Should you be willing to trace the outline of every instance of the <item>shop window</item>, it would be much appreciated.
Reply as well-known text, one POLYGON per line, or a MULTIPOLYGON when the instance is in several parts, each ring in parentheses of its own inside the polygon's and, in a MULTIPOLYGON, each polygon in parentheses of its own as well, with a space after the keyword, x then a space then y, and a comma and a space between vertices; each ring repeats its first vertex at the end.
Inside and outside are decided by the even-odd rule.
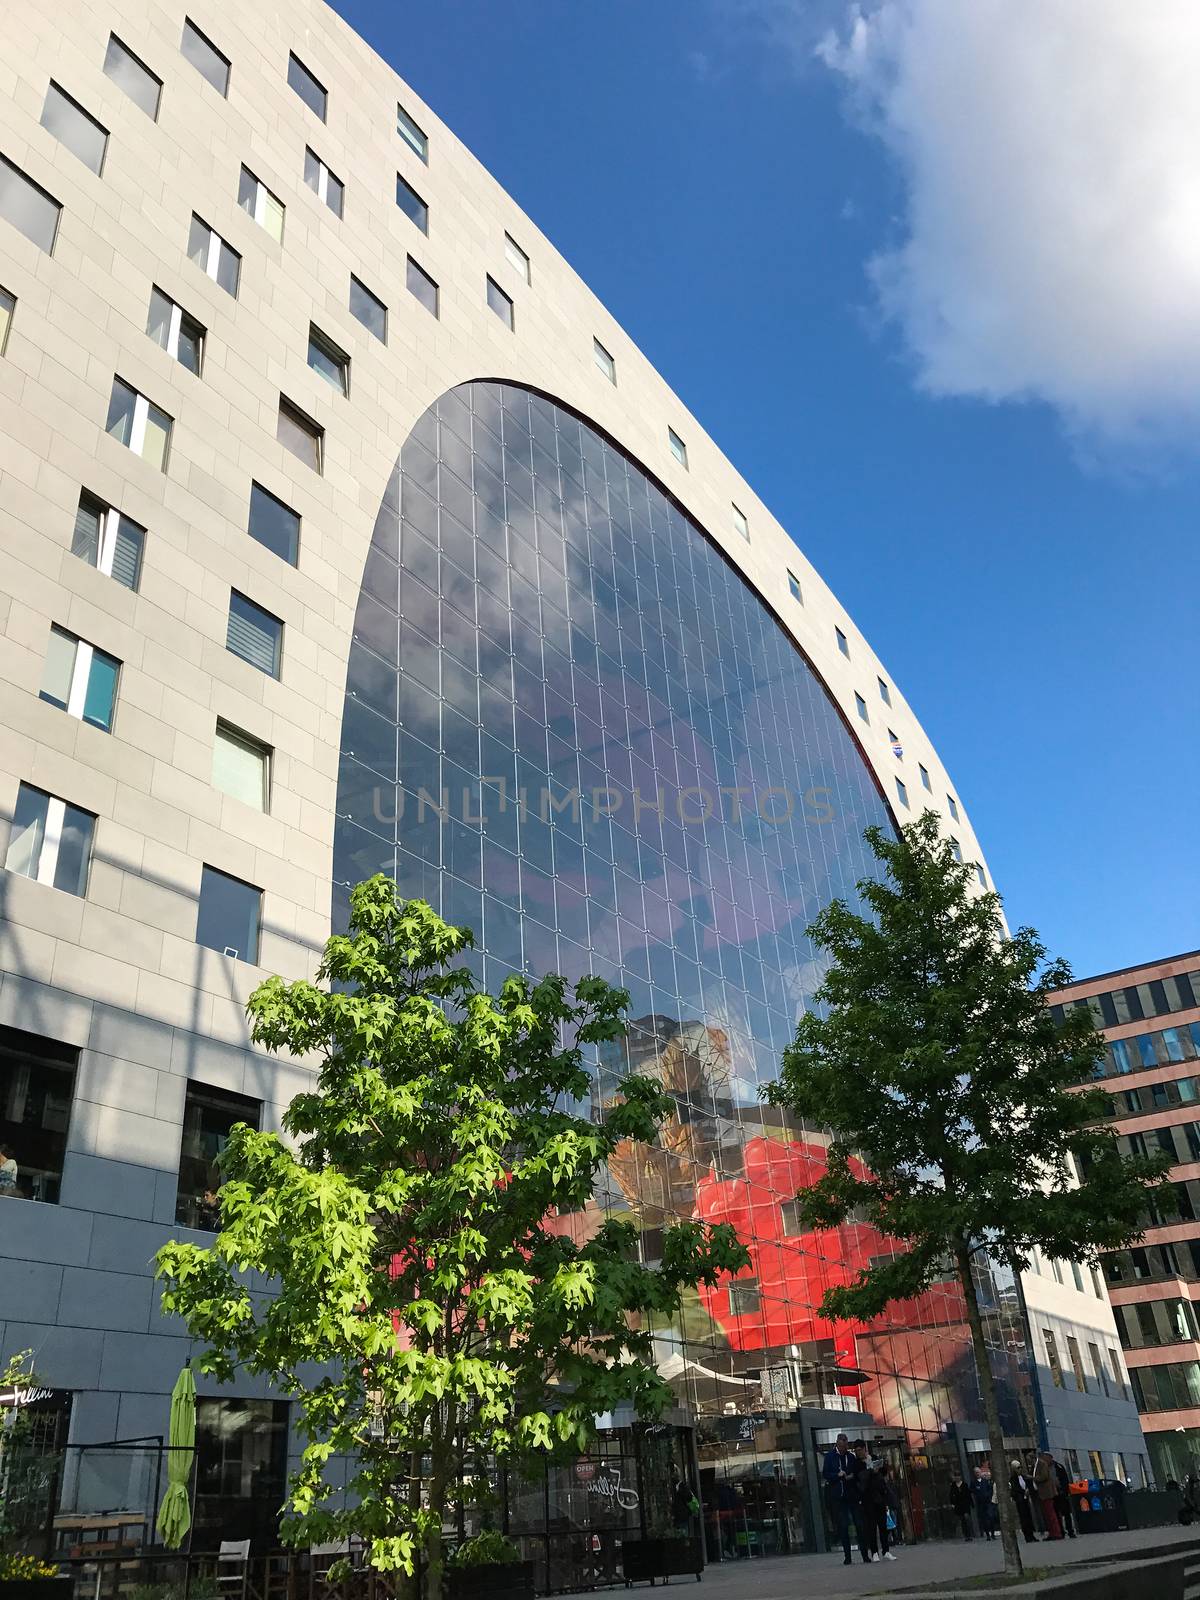
POLYGON ((0 1146, 5 1151, 0 1160, 0 1197, 58 1203, 78 1055, 75 1049, 16 1029, 0 1028, 0 1146))
POLYGON ((196 1419, 196 1489, 192 1543, 197 1549, 215 1549, 220 1541, 249 1539, 254 1550, 271 1550, 278 1546, 278 1520, 286 1486, 288 1407, 285 1401, 221 1398, 198 1399, 196 1419))

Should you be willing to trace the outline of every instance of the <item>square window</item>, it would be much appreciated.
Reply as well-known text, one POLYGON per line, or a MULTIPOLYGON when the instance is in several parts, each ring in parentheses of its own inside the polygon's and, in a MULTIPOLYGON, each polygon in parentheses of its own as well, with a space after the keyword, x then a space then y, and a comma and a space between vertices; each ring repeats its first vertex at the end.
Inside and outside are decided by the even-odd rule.
POLYGON ((835 627, 835 632, 838 650, 846 657, 849 658, 850 654, 847 636, 840 628, 835 627))
POLYGON ((901 779, 897 778, 895 781, 898 798, 901 804, 905 809, 909 809, 909 803, 906 785, 901 779))
POLYGON ((787 573, 789 590, 792 598, 803 604, 803 596, 800 583, 798 577, 789 569, 787 573))
POLYGON ((222 96, 227 96, 230 76, 230 61, 195 25, 190 19, 185 19, 181 43, 181 53, 222 96))
POLYGON ((277 426, 277 439, 292 453, 318 473, 322 472, 324 429, 286 398, 280 396, 277 426))
POLYGON ((5 869, 77 896, 85 896, 89 872, 96 816, 35 787, 21 783, 11 826, 5 869))
POLYGON ((757 1280, 747 1279, 743 1281, 733 1281, 728 1285, 729 1303, 729 1312, 731 1316, 738 1317, 756 1314, 760 1309, 760 1290, 757 1280))
POLYGON ((177 1225, 204 1231, 216 1231, 220 1223, 217 1195, 223 1181, 219 1159, 235 1126, 244 1123, 258 1131, 261 1121, 261 1102, 189 1079, 186 1085, 175 1216, 177 1225))
POLYGON ((387 339, 387 307, 352 274, 350 281, 349 310, 376 338, 385 343, 387 339))
POLYGON ((688 457, 686 444, 672 428, 668 428, 669 443, 672 454, 678 463, 687 469, 688 463, 688 457))
POLYGON ((100 174, 103 166, 108 136, 108 131, 52 80, 45 98, 41 119, 42 125, 96 174, 100 174))
POLYGON ((231 590, 227 632, 227 649, 265 674, 276 679, 280 678, 283 622, 236 590, 231 590))
POLYGON ((311 149, 306 147, 304 174, 305 182, 338 218, 343 217, 344 185, 311 149))
POLYGON ((8 336, 16 303, 15 296, 0 287, 0 356, 4 355, 6 348, 8 336))
POLYGON ((506 231, 505 236, 505 253, 509 264, 515 268, 528 285, 531 281, 531 265, 529 256, 506 231))
POLYGON ((46 253, 52 253, 62 208, 54 198, 4 157, 0 155, 0 215, 46 253))
POLYGON ((282 243, 285 212, 284 204, 246 167, 242 165, 239 183, 238 204, 278 243, 282 243))
POLYGON ((215 282, 235 298, 238 294, 241 258, 239 254, 197 215, 193 214, 189 236, 188 257, 215 282))
POLYGON ((66 712, 107 732, 111 731, 120 666, 119 660, 54 624, 50 633, 40 698, 66 712))
POLYGON ((289 59, 287 74, 287 82, 308 107, 324 122, 326 118, 327 106, 327 92, 325 88, 306 66, 291 52, 289 59))
POLYGON ((514 327, 514 309, 512 300, 489 275, 486 281, 486 292, 487 304, 511 331, 514 327))
POLYGON ((252 538, 293 566, 297 565, 301 518, 296 512, 256 482, 252 484, 247 531, 252 538))
POLYGON ((144 528, 83 490, 76 514, 71 553, 112 578, 128 589, 137 591, 145 534, 144 528))
POLYGON ((923 764, 919 764, 919 771, 922 785, 924 789, 931 792, 931 782, 929 773, 923 764))
POLYGON ((950 815, 953 820, 960 821, 958 806, 954 797, 947 795, 947 801, 950 815))
POLYGON ((870 719, 866 702, 863 696, 856 691, 854 696, 857 711, 860 719, 864 722, 869 724, 870 719))
POLYGON ((881 700, 887 705, 891 706, 890 689, 886 682, 881 678, 877 678, 878 686, 881 700))
POLYGON ((593 343, 595 364, 611 383, 616 384, 616 370, 614 358, 598 339, 594 338, 593 343))
POLYGON ((181 307, 155 286, 151 295, 147 329, 148 335, 162 348, 188 370, 199 377, 202 365, 205 329, 193 318, 183 312, 181 307))
POLYGON ((407 182, 401 175, 397 174, 396 183, 396 204, 423 233, 428 233, 428 205, 407 182))
POLYGON ((344 396, 348 396, 350 377, 350 357, 315 326, 310 324, 307 364, 332 387, 344 396))
POLYGON ((436 317, 439 315, 439 290, 437 284, 410 255, 407 259, 407 287, 419 302, 436 317))
POLYGON ((0 1029, 0 1141, 14 1152, 6 1192, 11 1196, 53 1204, 58 1202, 79 1052, 63 1044, 15 1029, 5 1028, 0 1029))
POLYGON ((257 964, 262 895, 260 889, 205 864, 202 873, 196 934, 198 944, 253 964, 257 964))
POLYGON ((114 377, 105 431, 161 471, 166 471, 173 420, 166 414, 118 377, 114 377))
POLYGON ((269 812, 271 749, 228 724, 218 720, 215 732, 212 782, 214 786, 226 794, 261 812, 269 812))
POLYGON ((114 34, 109 39, 103 69, 105 74, 113 81, 153 120, 157 120, 163 81, 155 74, 114 34))
POLYGON ((402 106, 397 105, 397 132, 424 163, 428 162, 428 139, 426 134, 402 106))
POLYGON ((743 512, 735 504, 731 507, 732 512, 734 531, 749 544, 750 534, 748 520, 743 512))

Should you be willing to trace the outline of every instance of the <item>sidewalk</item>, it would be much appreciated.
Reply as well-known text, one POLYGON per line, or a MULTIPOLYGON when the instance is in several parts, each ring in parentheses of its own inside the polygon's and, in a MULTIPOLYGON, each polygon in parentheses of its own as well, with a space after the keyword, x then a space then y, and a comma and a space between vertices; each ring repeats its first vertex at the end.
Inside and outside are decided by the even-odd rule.
MULTIPOLYGON (((977 1540, 933 1542, 898 1548, 896 1561, 861 1565, 856 1553, 853 1567, 844 1566, 840 1550, 835 1554, 805 1554, 724 1562, 707 1567, 703 1580, 703 1600, 824 1600, 825 1596, 851 1597, 891 1593, 1003 1569, 1000 1543, 977 1540)), ((1175 1526, 1079 1536, 1076 1540, 1021 1546, 1027 1567, 1049 1567, 1136 1552, 1164 1552, 1177 1543, 1197 1542, 1197 1530, 1175 1526)), ((692 1593, 692 1578, 676 1578, 669 1586, 692 1593)))

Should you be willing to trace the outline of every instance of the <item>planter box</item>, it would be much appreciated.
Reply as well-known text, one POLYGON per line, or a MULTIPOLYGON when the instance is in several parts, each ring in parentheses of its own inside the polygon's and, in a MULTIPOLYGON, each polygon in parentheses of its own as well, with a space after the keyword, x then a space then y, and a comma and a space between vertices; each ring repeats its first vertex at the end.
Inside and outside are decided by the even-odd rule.
POLYGON ((443 1588, 447 1600, 534 1600, 534 1565, 531 1560, 508 1563, 484 1564, 460 1567, 447 1566, 444 1571, 443 1588))
POLYGON ((0 1600, 72 1600, 74 1589, 74 1578, 62 1577, 36 1579, 0 1579, 0 1600))
POLYGON ((622 1566, 626 1584, 673 1576, 692 1575, 699 1579, 705 1565, 700 1536, 674 1536, 670 1537, 623 1541, 622 1550, 622 1566))

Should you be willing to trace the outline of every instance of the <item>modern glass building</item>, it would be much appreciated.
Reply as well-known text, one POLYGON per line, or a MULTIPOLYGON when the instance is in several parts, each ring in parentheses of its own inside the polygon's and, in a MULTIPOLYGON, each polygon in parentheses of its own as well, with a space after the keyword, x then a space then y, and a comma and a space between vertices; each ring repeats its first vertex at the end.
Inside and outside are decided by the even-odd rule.
MULTIPOLYGON (((861 833, 934 807, 983 888, 990 882, 968 815, 911 707, 804 555, 564 260, 416 94, 319 0, 274 9, 219 0, 67 0, 55 10, 16 0, 0 112, 0 442, 1 636, 0 1133, 15 1180, 0 1213, 4 1351, 33 1346, 59 1427, 75 1447, 160 1437, 187 1340, 157 1310, 150 1259, 173 1233, 211 1228, 220 1149, 236 1120, 273 1126, 309 1071, 250 1048, 243 1003, 265 972, 310 976, 354 880, 381 869, 477 936, 473 960, 490 986, 514 971, 603 974, 631 993, 628 1037, 593 1061, 596 1118, 629 1062, 658 1075, 677 1107, 657 1147, 622 1150, 588 1210, 562 1224, 586 1230, 613 1207, 636 1218, 650 1260, 668 1223, 695 1215, 737 1223, 754 1264, 657 1331, 659 1359, 678 1394, 668 1445, 608 1416, 595 1459, 513 1496, 512 1531, 601 1557, 590 1577, 619 1574, 620 1531, 664 1518, 671 1477, 695 1473, 711 1558, 823 1547, 814 1463, 841 1424, 895 1460, 911 1534, 946 1528, 947 1473, 983 1452, 978 1399, 961 1304, 949 1283, 871 1326, 829 1325, 816 1312, 823 1291, 890 1246, 860 1224, 820 1238, 799 1230, 792 1199, 824 1162, 822 1129, 786 1126, 758 1097, 822 975, 804 930, 817 910, 872 870, 861 833)), ((250 1383, 202 1394, 198 1524, 267 1541, 287 1451, 287 1409, 250 1383)), ((1010 1440, 1106 1451, 1134 1477, 1142 1440, 1131 1402, 1112 1392, 1046 1404, 1018 1284, 984 1284, 1010 1440)), ((80 1517, 146 1494, 127 1459, 79 1449, 64 1500, 80 1517)), ((1108 1305, 1087 1282, 1061 1285, 1063 1318, 1115 1342, 1108 1305)))

